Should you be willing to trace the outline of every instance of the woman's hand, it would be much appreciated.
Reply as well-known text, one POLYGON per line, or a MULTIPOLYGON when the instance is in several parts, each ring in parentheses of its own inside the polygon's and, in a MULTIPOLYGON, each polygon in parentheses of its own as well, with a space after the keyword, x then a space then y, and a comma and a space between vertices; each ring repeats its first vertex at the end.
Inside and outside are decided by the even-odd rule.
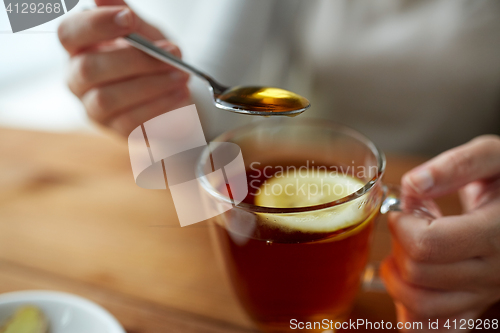
POLYGON ((425 332, 429 319, 439 319, 440 328, 450 319, 450 328, 443 328, 444 332, 454 332, 453 320, 478 318, 484 310, 500 299, 500 137, 491 135, 479 137, 463 145, 446 152, 429 161, 406 174, 402 179, 403 192, 425 198, 435 198, 458 190, 460 195, 464 211, 462 215, 440 217, 431 221, 400 213, 393 213, 389 219, 390 227, 393 238, 393 251, 391 256, 385 260, 381 268, 381 273, 388 291, 395 300, 399 321, 421 321, 425 332))
POLYGON ((189 99, 187 84, 189 78, 187 74, 153 58, 134 48, 123 40, 117 39, 132 33, 138 33, 154 41, 156 45, 180 57, 180 50, 165 38, 160 31, 142 20, 128 8, 123 0, 95 0, 98 8, 73 15, 62 22, 58 30, 59 38, 62 44, 71 56, 68 83, 70 89, 83 103, 90 118, 98 123, 110 127, 126 136, 136 127, 148 120, 167 111, 186 105, 189 99))

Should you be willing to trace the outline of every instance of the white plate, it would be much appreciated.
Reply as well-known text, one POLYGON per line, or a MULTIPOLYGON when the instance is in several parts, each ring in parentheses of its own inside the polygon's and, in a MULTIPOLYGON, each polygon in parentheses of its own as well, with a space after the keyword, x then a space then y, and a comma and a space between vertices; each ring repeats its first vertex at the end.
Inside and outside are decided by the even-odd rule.
POLYGON ((35 305, 41 309, 49 321, 49 333, 125 333, 125 331, 115 318, 106 310, 100 306, 92 302, 81 297, 61 292, 45 291, 22 291, 0 294, 0 325, 4 324, 8 318, 12 316, 18 308, 24 305, 35 305))

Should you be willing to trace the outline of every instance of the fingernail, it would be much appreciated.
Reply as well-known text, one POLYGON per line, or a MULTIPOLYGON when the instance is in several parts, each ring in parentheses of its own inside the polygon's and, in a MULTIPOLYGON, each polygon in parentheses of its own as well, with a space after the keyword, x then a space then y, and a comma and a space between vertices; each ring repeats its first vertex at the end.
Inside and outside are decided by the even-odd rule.
POLYGON ((114 19, 115 23, 119 26, 123 28, 128 27, 130 26, 132 22, 132 18, 130 9, 127 8, 117 13, 114 19))
POLYGON ((409 185, 418 193, 424 193, 430 189, 434 184, 434 181, 432 176, 430 172, 426 169, 421 169, 409 175, 409 185))

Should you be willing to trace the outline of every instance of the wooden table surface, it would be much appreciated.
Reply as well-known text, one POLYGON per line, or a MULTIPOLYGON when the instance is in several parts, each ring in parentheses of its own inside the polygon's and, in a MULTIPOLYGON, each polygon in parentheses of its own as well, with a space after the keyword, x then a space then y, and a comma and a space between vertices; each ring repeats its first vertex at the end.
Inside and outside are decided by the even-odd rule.
MULTIPOLYGON (((75 293, 99 303, 115 315, 129 333, 180 332, 254 332, 252 325, 240 307, 216 262, 211 247, 206 223, 180 228, 170 195, 166 190, 145 190, 135 185, 132 174, 125 140, 102 134, 69 133, 59 134, 0 128, 0 293, 30 289, 49 289, 75 293)), ((378 321, 395 321, 394 306, 386 293, 360 292, 352 317, 378 321)), ((398 183, 402 174, 424 160, 416 157, 389 157, 385 180, 389 183, 398 183)), ((389 252, 389 234, 382 218, 378 226, 372 257, 380 258, 389 252)), ((461 212, 456 195, 439 201, 445 213, 449 214, 461 212)), ((488 316, 499 318, 500 310, 498 305, 490 310, 488 316)))

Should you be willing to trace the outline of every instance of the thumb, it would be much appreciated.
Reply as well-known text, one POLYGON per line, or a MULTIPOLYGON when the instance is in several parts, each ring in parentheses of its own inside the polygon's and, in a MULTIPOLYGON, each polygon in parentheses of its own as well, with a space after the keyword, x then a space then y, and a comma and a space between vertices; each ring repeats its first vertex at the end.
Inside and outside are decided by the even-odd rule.
POLYGON ((402 179, 402 188, 405 193, 412 193, 420 196, 424 195, 427 197, 437 197, 454 192, 471 182, 500 176, 500 137, 493 135, 485 135, 477 138, 463 145, 450 150, 441 154, 404 175, 402 179))

